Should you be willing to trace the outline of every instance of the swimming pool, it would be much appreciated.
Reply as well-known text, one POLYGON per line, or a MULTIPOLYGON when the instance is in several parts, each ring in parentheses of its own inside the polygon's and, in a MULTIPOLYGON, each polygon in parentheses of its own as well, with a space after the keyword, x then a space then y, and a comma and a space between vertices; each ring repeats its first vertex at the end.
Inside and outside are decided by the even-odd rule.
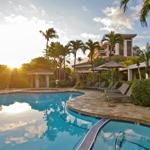
MULTIPOLYGON (((39 150, 76 150, 82 142, 90 127, 97 123, 98 119, 86 116, 80 115, 74 112, 70 111, 66 108, 66 101, 72 98, 82 95, 84 93, 70 92, 65 92, 63 93, 28 93, 8 94, 0 95, 0 150, 39 150)), ((149 127, 126 122, 113 121, 109 121, 99 132, 97 136, 96 140, 93 145, 92 150, 146 150, 150 150, 150 129, 149 127)))
POLYGON ((82 94, 83 93, 68 92, 63 93, 41 93, 37 94, 33 93, 15 94, 8 94, 0 95, 0 150, 28 150, 26 149, 35 150, 74 150, 82 140, 85 135, 90 127, 97 121, 97 119, 80 115, 70 111, 65 107, 65 103, 69 98, 73 98, 82 94))

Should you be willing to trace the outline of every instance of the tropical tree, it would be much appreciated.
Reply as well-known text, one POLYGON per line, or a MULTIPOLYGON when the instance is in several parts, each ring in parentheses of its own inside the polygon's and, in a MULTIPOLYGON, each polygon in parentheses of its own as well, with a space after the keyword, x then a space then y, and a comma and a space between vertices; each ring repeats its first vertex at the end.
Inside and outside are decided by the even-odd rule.
POLYGON ((133 56, 139 56, 140 48, 140 47, 136 45, 134 46, 133 46, 132 50, 133 48, 133 56))
POLYGON ((57 48, 58 50, 57 46, 58 48, 58 43, 54 42, 51 42, 49 46, 48 45, 47 49, 45 49, 44 53, 45 57, 49 59, 53 59, 55 62, 58 56, 58 52, 57 48))
POLYGON ((145 77, 150 77, 150 64, 149 66, 150 60, 150 44, 148 43, 147 42, 146 49, 144 50, 140 50, 140 56, 141 60, 145 61, 146 66, 145 70, 146 68, 146 72, 147 76, 145 77))
POLYGON ((90 52, 88 56, 90 60, 90 62, 92 66, 92 70, 94 70, 94 66, 93 61, 95 53, 96 50, 100 50, 101 46, 100 48, 100 45, 98 41, 94 42, 90 39, 85 43, 85 48, 84 52, 87 50, 91 51, 90 52))
POLYGON ((137 66, 139 78, 141 81, 142 78, 140 68, 140 64, 138 60, 136 64, 137 66))
POLYGON ((68 47, 71 54, 72 53, 74 57, 74 70, 75 72, 75 68, 77 57, 77 51, 80 49, 84 50, 84 43, 80 40, 74 40, 76 41, 71 41, 68 43, 68 47))
POLYGON ((64 79, 66 79, 66 62, 68 62, 66 59, 66 57, 69 53, 69 49, 68 45, 63 46, 65 45, 61 45, 60 57, 63 64, 64 70, 64 79))
POLYGON ((66 64, 67 60, 66 62, 66 56, 70 53, 69 50, 69 46, 67 45, 64 46, 62 45, 61 55, 63 56, 64 68, 65 71, 66 64))
POLYGON ((59 76, 60 78, 60 73, 62 68, 62 64, 64 66, 64 70, 65 72, 66 61, 66 57, 69 53, 69 49, 67 44, 66 46, 63 45, 59 42, 51 42, 51 43, 48 47, 48 48, 45 52, 45 56, 50 59, 53 59, 54 63, 55 61, 56 67, 59 67, 59 76))
POLYGON ((109 60, 111 60, 112 53, 115 47, 115 44, 118 43, 121 45, 119 46, 123 45, 123 39, 121 35, 121 34, 116 33, 113 31, 109 32, 111 33, 105 34, 105 35, 102 40, 102 42, 107 42, 107 43, 109 47, 109 60))
POLYGON ((41 29, 39 32, 45 37, 46 41, 46 50, 48 48, 49 40, 54 38, 58 38, 58 36, 54 28, 51 28, 47 29, 44 33, 41 29))
MULTIPOLYGON (((143 0, 142 4, 140 5, 142 5, 141 9, 139 13, 140 13, 140 19, 141 23, 143 26, 147 26, 147 19, 150 9, 150 0, 143 0)), ((127 9, 127 6, 129 2, 130 1, 132 0, 121 0, 121 6, 124 10, 124 13, 127 9)))

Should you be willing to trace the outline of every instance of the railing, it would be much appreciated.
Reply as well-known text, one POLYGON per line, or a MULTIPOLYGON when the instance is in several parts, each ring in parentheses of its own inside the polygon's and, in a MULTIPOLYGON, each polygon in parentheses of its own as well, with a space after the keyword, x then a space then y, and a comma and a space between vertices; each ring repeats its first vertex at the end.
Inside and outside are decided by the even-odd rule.
POLYGON ((141 148, 141 150, 150 150, 150 138, 142 136, 142 135, 131 133, 130 134, 125 132, 120 132, 116 139, 115 144, 115 150, 121 150, 122 146, 127 142, 134 145, 138 148, 141 148))
POLYGON ((83 141, 80 145, 78 149, 76 150, 91 150, 92 146, 93 146, 94 142, 96 139, 97 135, 102 127, 111 120, 109 119, 100 119, 102 120, 98 121, 98 123, 93 126, 89 131, 85 137, 83 141))

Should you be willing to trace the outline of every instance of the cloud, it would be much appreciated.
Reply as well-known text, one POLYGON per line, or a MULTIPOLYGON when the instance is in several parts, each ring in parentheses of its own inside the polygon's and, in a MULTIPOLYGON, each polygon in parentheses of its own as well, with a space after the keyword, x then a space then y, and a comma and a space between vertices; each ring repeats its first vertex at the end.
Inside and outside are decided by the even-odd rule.
POLYGON ((5 124, 1 127, 0 128, 0 132, 6 132, 7 131, 16 129, 27 125, 33 123, 35 123, 35 120, 31 120, 31 122, 29 123, 25 121, 20 121, 16 123, 13 123, 5 124))
POLYGON ((36 137, 41 137, 43 133, 47 130, 47 128, 45 124, 42 124, 37 126, 33 125, 29 126, 30 127, 25 128, 25 132, 23 136, 11 136, 7 138, 6 137, 5 144, 9 144, 13 143, 20 144, 25 143, 32 139, 36 137))
POLYGON ((150 40, 150 35, 145 34, 141 34, 136 37, 138 39, 145 39, 150 40))
MULTIPOLYGON (((4 1, 0 7, 1 12, 3 15, 4 16, 8 16, 12 15, 12 14, 17 16, 18 15, 24 16, 28 18, 32 18, 32 16, 33 16, 37 17, 41 19, 44 18, 48 18, 47 12, 39 5, 35 5, 33 2, 33 1, 26 0, 25 2, 25 0, 19 1, 20 0, 8 1, 6 0, 5 3, 4 1)), ((3 20, 3 16, 1 19, 1 23, 3 20)))
POLYGON ((108 7, 103 11, 104 17, 97 17, 93 18, 93 22, 94 21, 98 23, 100 23, 100 30, 105 30, 109 31, 113 30, 114 31, 118 31, 118 32, 125 29, 132 29, 133 25, 133 22, 132 17, 127 16, 120 7, 108 7))
POLYGON ((130 10, 134 13, 130 13, 130 17, 131 16, 133 20, 139 20, 139 13, 142 7, 142 5, 140 4, 136 4, 138 5, 132 6, 131 5, 130 10))
POLYGON ((100 40, 101 36, 99 34, 85 33, 81 33, 81 37, 85 39, 91 39, 96 40, 100 40))
POLYGON ((85 12, 89 11, 88 10, 86 6, 82 6, 82 10, 85 12))

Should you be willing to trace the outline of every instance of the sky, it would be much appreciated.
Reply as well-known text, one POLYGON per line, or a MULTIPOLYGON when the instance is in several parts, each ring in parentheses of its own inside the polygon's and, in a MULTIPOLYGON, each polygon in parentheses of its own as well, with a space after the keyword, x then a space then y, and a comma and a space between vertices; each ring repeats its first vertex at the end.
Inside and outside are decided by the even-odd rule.
MULTIPOLYGON (((141 4, 142 0, 137 0, 130 3, 128 7, 128 11, 125 13, 120 9, 120 5, 119 0, 0 0, 0 60, 0 64, 5 64, 11 67, 18 67, 23 63, 27 63, 33 58, 38 57, 43 55, 43 50, 45 47, 45 40, 43 36, 39 33, 39 29, 44 31, 48 28, 53 27, 57 32, 59 36, 58 40, 64 44, 71 40, 82 39, 80 40, 86 41, 89 39, 101 41, 103 35, 107 33, 112 30, 121 33, 133 33, 137 34, 133 44, 142 47, 150 40, 150 18, 148 18, 149 27, 142 27, 139 21, 139 11, 141 7, 140 2, 141 4)), ((80 51, 78 55, 82 55, 80 51)))

